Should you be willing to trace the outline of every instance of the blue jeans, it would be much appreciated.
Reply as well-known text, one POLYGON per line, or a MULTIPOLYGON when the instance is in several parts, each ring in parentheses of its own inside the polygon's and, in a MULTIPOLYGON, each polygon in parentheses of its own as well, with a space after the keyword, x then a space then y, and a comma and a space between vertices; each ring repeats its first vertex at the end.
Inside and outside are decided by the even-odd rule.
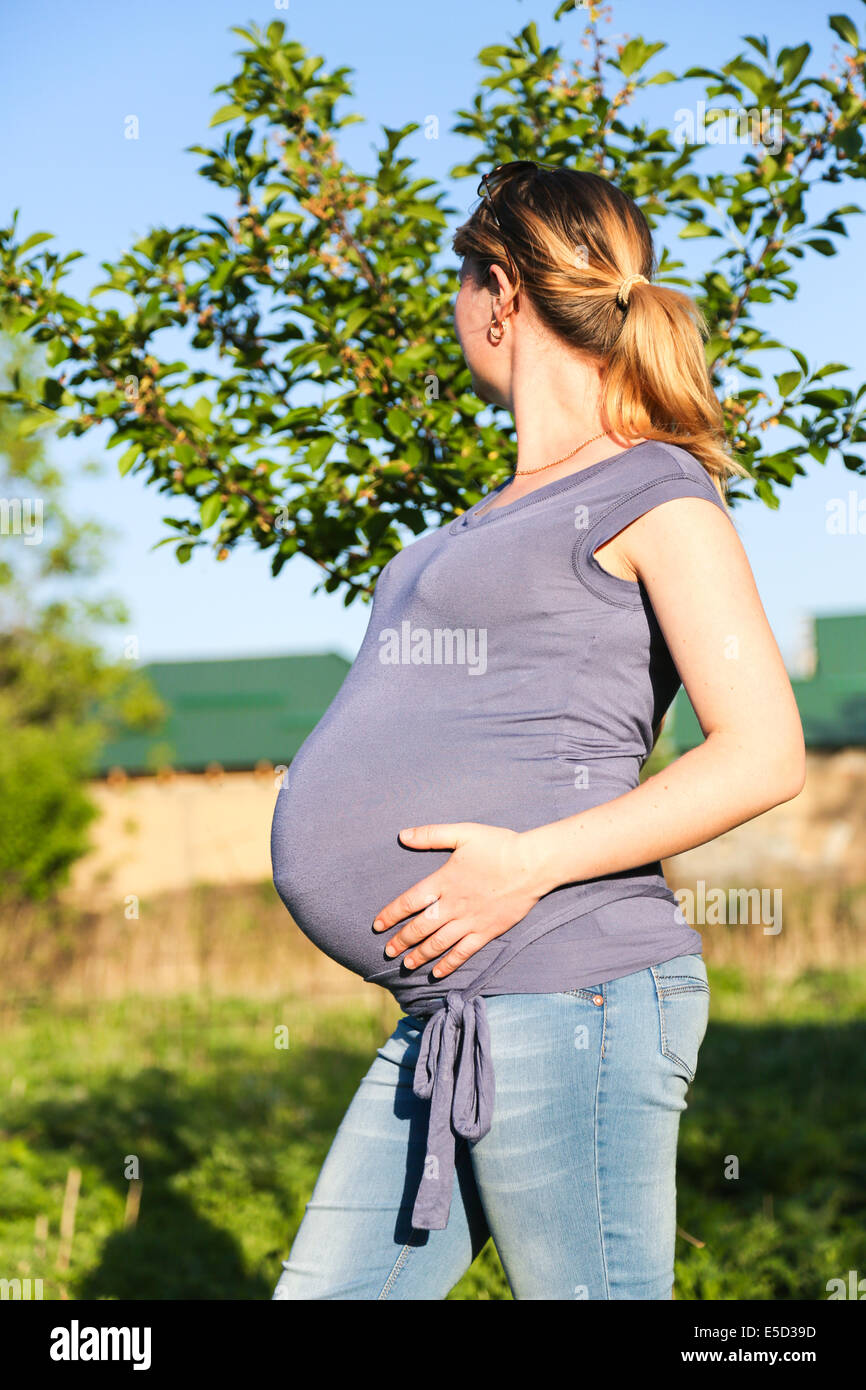
POLYGON ((508 994, 486 997, 495 1079, 495 1105, 491 1130, 475 1143, 458 1140, 455 1189, 446 1230, 418 1231, 410 1225, 413 1197, 424 1161, 426 1102, 415 1097, 412 1085, 423 1021, 404 1015, 370 1066, 337 1131, 274 1293, 273 1300, 443 1300, 492 1235, 515 1299, 671 1299, 673 1286, 676 1215, 675 1167, 679 1123, 707 1024, 709 1003, 706 969, 701 955, 685 955, 594 987, 544 994, 508 994))

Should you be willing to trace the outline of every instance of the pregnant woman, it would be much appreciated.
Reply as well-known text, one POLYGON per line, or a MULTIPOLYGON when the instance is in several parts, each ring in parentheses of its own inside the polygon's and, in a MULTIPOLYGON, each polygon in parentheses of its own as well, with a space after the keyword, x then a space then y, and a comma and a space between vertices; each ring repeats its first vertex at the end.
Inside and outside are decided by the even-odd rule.
POLYGON ((722 414, 705 367, 702 317, 689 297, 655 283, 650 229, 638 207, 604 177, 516 161, 483 178, 481 203, 453 240, 463 265, 454 323, 478 396, 513 413, 518 444, 515 473, 480 503, 398 553, 380 573, 365 641, 336 699, 292 763, 274 810, 272 853, 276 889, 302 931, 333 959, 392 992, 405 1012, 351 1100, 316 1184, 273 1299, 444 1299, 491 1236, 516 1299, 671 1299, 674 1280, 677 1131, 707 1023, 709 993, 699 937, 663 877, 660 859, 692 848, 798 794, 804 785, 805 746, 794 696, 725 500, 726 478, 746 471, 725 452, 722 414), (694 704, 706 741, 641 783, 640 772, 680 682, 694 704))

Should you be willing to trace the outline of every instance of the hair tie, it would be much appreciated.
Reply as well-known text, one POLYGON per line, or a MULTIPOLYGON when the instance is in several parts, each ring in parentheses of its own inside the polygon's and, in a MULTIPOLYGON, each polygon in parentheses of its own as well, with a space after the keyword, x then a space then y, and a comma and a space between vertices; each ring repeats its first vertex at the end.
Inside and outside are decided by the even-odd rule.
POLYGON ((633 284, 641 282, 646 283, 650 283, 648 279, 643 275, 638 273, 626 277, 621 283, 616 296, 616 301, 619 306, 625 310, 628 306, 630 290, 633 284))

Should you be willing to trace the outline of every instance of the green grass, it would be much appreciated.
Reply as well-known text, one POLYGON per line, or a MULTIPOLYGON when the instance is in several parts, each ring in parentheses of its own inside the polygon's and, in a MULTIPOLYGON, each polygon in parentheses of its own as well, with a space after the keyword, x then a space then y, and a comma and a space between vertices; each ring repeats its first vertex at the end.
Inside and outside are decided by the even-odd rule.
MULTIPOLYGON (((0 1032, 0 1092, 4 1104, 0 1146, 0 1277, 43 1278, 45 1298, 268 1299, 334 1132, 383 1035, 381 1011, 362 1002, 327 1009, 313 1001, 129 1000, 79 1010, 42 1003, 23 1008, 0 1032), (83 1171, 70 1268, 59 1272, 55 1264, 64 1187, 70 1166, 83 1171), (138 1225, 124 1230, 125 1160, 137 1155, 144 1187, 138 1225), (50 1225, 44 1254, 34 1247, 34 1222, 43 1213, 50 1225), (274 1048, 274 1027, 288 1025, 290 1049, 274 1048)), ((710 973, 713 998, 710 1026, 682 1124, 678 1186, 678 1224, 703 1246, 677 1239, 677 1299, 823 1300, 828 1279, 866 1271, 866 1122, 862 1100, 863 1058, 866 1051, 866 971, 810 973, 788 987, 751 985, 730 969, 710 973), (724 1176, 736 1159, 740 1177, 724 1176)), ((508 1299, 510 1294, 491 1244, 450 1294, 451 1299, 508 1299)))

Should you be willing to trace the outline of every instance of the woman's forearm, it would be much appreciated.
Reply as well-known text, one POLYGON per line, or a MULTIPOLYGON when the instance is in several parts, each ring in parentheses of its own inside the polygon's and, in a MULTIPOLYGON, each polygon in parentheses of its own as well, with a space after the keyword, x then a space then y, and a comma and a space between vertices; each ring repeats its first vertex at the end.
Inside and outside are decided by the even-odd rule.
POLYGON ((710 734, 707 739, 629 792, 567 818, 522 833, 523 864, 535 890, 543 894, 565 883, 613 874, 666 858, 696 847, 796 796, 804 784, 803 750, 797 748, 774 762, 765 751, 725 734, 710 734))

